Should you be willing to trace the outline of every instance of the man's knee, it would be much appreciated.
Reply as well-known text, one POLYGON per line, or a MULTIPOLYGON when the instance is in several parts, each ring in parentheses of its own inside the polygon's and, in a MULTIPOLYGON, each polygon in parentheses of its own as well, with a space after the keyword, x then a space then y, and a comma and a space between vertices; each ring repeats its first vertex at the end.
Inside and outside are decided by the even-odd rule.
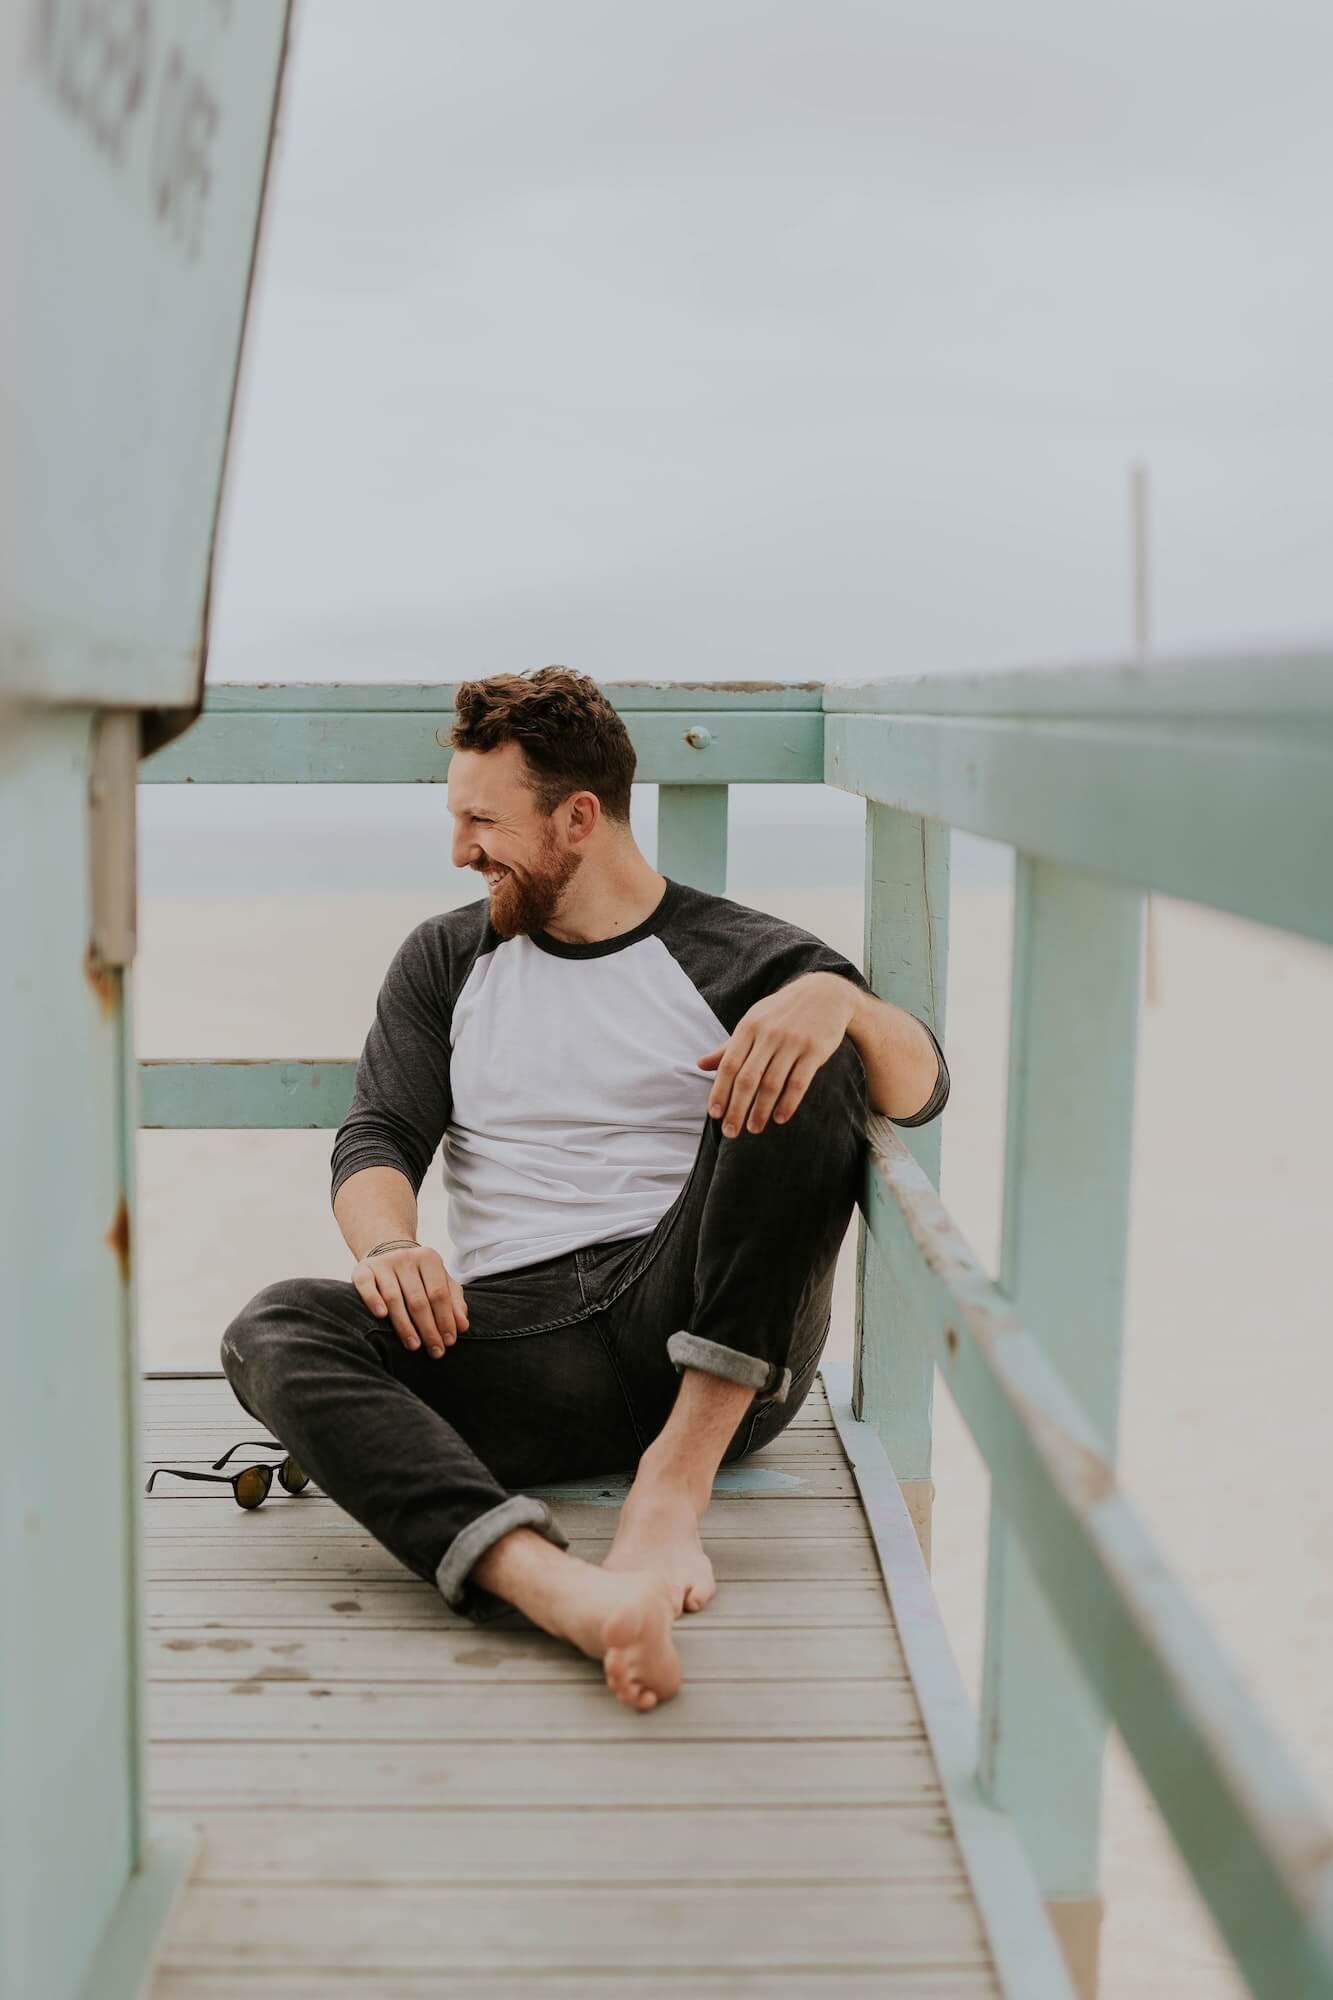
POLYGON ((743 1126, 733 1143, 754 1144, 756 1140, 799 1145, 805 1153, 858 1154, 865 1142, 867 1102, 865 1072, 859 1053, 849 1039, 845 1039, 809 1080, 797 1106, 780 1125, 770 1112, 762 1132, 756 1135, 743 1126))
POLYGON ((850 1037, 844 1036, 843 1040, 810 1080, 803 1101, 816 1106, 822 1115, 864 1138, 866 1106, 866 1075, 861 1056, 850 1037))
POLYGON ((348 1289, 341 1281, 310 1278, 292 1278, 275 1281, 256 1294, 234 1317, 221 1336, 220 1352, 223 1372, 238 1391, 242 1382, 255 1382, 280 1366, 283 1355, 312 1312, 328 1302, 320 1295, 348 1289))

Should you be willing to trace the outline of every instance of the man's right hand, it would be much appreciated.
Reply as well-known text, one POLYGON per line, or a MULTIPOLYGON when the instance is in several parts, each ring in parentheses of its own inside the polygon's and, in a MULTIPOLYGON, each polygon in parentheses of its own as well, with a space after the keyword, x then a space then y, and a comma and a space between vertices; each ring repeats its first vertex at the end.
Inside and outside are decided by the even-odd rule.
POLYGON ((446 1268, 437 1250, 418 1245, 379 1252, 356 1263, 351 1280, 373 1316, 390 1319, 403 1346, 413 1351, 424 1345, 436 1359, 455 1343, 458 1333, 467 1329, 468 1319, 463 1289, 446 1268))

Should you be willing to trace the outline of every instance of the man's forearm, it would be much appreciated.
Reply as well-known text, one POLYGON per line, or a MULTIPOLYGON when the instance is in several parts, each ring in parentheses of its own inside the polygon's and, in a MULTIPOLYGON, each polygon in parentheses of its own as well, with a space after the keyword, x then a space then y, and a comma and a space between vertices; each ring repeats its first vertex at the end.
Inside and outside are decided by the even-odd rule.
POLYGON ((862 1058, 871 1109, 892 1119, 911 1120, 927 1106, 940 1076, 940 1061, 930 1036, 915 1017, 895 1005, 858 989, 856 1003, 847 1033, 862 1058))
POLYGON ((339 1188, 333 1203, 334 1216, 351 1252, 358 1260, 381 1241, 415 1237, 417 1226, 417 1199, 410 1181, 396 1168, 372 1165, 349 1175, 339 1188))

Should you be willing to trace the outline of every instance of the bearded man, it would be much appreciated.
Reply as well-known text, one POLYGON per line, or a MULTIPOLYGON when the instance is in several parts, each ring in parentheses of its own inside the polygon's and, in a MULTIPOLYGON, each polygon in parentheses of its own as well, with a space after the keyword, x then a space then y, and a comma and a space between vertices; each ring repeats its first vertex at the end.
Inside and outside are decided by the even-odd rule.
POLYGON ((708 1605, 715 1579, 698 1531, 718 1467, 764 1447, 790 1422, 810 1389, 829 1328, 834 1267, 862 1181, 867 1110, 918 1126, 942 1111, 950 1084, 942 1050, 928 1026, 874 995, 857 967, 802 928, 659 874, 636 845, 629 818, 635 754, 622 719, 591 678, 552 667, 469 682, 458 688, 448 783, 454 864, 485 877, 486 897, 427 919, 404 940, 387 971, 331 1157, 333 1212, 356 1263, 349 1280, 290 1278, 265 1287, 234 1319, 221 1339, 222 1366, 241 1404, 302 1463, 322 1490, 457 1610, 481 1621, 509 1606, 603 1663, 608 1686, 626 1706, 646 1711, 681 1685, 673 1621, 708 1605), (600 1565, 575 1558, 547 1504, 524 1489, 613 1471, 634 1472, 609 1553, 600 1565), (453 1264, 416 1239, 418 1190, 441 1146, 453 1264))

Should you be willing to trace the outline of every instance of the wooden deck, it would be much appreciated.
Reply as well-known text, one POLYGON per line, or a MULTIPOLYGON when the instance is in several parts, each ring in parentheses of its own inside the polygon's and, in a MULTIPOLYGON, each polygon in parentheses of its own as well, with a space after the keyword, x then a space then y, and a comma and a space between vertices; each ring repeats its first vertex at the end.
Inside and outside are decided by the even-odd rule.
MULTIPOLYGON (((164 1938, 150 2000, 323 2000, 605 1995, 712 2000, 735 1994, 850 2000, 889 1995, 975 2000, 1002 1992, 853 1476, 821 1386, 780 1441, 723 1480, 704 1527, 721 1585, 713 1607, 678 1628, 688 1683, 677 1700, 641 1718, 606 1695, 598 1668, 516 1619, 480 1628, 460 1619, 324 1495, 274 1493, 251 1515, 224 1488, 162 1479, 145 1499, 151 1824, 197 1832, 197 1860, 164 1938)), ((222 1378, 144 1382, 145 1463, 207 1467, 227 1446, 259 1433, 222 1378)), ((619 1492, 611 1485, 560 1489, 557 1512, 578 1553, 595 1559, 606 1548, 619 1492)))

